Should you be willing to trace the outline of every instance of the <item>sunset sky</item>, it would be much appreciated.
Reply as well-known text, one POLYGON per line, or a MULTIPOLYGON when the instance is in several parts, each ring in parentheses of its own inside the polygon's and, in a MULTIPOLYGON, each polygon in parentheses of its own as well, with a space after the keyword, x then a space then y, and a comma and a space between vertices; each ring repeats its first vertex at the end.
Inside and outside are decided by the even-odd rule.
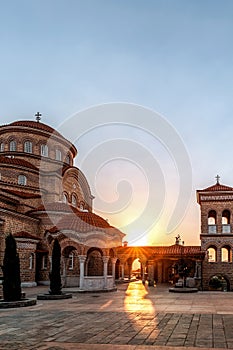
MULTIPOLYGON (((37 111, 42 112, 42 121, 56 128, 61 128, 77 113, 92 106, 111 103, 129 103, 153 111, 171 126, 171 134, 164 143, 151 134, 143 112, 141 122, 145 122, 145 130, 139 128, 131 121, 130 125, 114 124, 114 113, 109 114, 109 124, 86 132, 77 116, 75 128, 77 135, 75 143, 80 152, 76 164, 85 172, 95 198, 96 212, 127 233, 126 239, 132 244, 173 244, 175 236, 179 233, 186 244, 199 244, 200 223, 195 191, 213 184, 218 173, 221 177, 219 182, 233 186, 232 165, 231 161, 233 136, 233 48, 232 44, 233 30, 233 2, 225 0, 163 0, 157 1, 113 0, 66 0, 16 1, 1 2, 0 21, 0 41, 1 45, 0 66, 0 117, 1 125, 19 119, 32 119, 37 111), (175 135, 180 138, 189 157, 192 171, 192 189, 190 202, 183 220, 173 232, 167 233, 167 224, 172 213, 180 190, 179 181, 182 174, 177 169, 173 151, 169 155, 167 144, 175 135), (159 215, 147 210, 148 217, 142 213, 154 191, 164 185, 165 190, 159 215), (120 195, 127 192, 127 196, 121 201, 120 195), (151 165, 150 156, 156 168, 146 166, 151 165), (147 232, 148 221, 153 224, 147 232), (133 160, 129 159, 132 146, 133 160), (88 167, 87 162, 92 162, 92 168, 88 167), (137 220, 142 217, 140 228, 137 220), (115 158, 111 163, 111 153, 115 158), (151 191, 150 180, 154 187, 151 191), (115 151, 120 150, 119 156, 115 151)), ((184 173, 188 166, 184 162, 184 173)))

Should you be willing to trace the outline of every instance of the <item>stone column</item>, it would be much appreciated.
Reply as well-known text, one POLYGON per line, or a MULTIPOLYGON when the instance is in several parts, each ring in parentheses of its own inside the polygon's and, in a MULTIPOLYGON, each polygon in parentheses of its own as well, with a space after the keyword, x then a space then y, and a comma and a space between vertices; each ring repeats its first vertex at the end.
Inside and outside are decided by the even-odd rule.
POLYGON ((145 284, 145 272, 146 262, 141 260, 140 261, 141 265, 142 279, 142 283, 145 284))
POLYGON ((120 264, 121 268, 121 279, 124 280, 124 263, 122 263, 120 264))
POLYGON ((107 276, 108 264, 109 256, 103 256, 102 259, 103 259, 104 267, 103 271, 104 281, 104 289, 107 289, 107 276))
POLYGON ((132 265, 132 263, 128 263, 128 278, 129 282, 131 279, 132 265))
POLYGON ((66 286, 66 282, 67 268, 67 260, 63 255, 61 258, 63 265, 63 271, 62 276, 63 282, 63 286, 66 286))
POLYGON ((117 258, 111 258, 112 266, 112 271, 113 283, 115 287, 115 270, 117 258))
POLYGON ((148 285, 150 286, 154 286, 154 262, 153 260, 149 260, 148 263, 148 285))
POLYGON ((82 289, 83 289, 84 285, 84 264, 86 259, 86 255, 79 255, 78 258, 79 258, 80 268, 80 279, 79 288, 82 289))
POLYGON ((162 283, 162 274, 163 276, 162 262, 160 261, 159 260, 157 264, 158 268, 158 283, 162 283))
POLYGON ((194 277, 195 281, 195 286, 199 289, 201 289, 202 281, 202 262, 199 260, 196 261, 195 269, 195 273, 194 277))

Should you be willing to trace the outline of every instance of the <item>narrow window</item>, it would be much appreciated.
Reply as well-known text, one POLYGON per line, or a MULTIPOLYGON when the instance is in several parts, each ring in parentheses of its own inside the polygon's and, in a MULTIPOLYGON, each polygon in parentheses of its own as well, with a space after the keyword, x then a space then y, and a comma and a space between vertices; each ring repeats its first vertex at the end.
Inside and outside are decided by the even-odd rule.
POLYGON ((28 141, 27 140, 24 144, 24 152, 28 153, 32 153, 32 142, 28 141))
POLYGON ((56 149, 56 153, 55 157, 57 157, 55 159, 59 161, 61 161, 62 155, 60 150, 56 149))
POLYGON ((216 212, 215 210, 211 210, 208 215, 208 233, 212 234, 213 233, 217 233, 216 218, 216 212))
POLYGON ((45 270, 48 268, 48 255, 46 254, 47 255, 43 255, 42 260, 42 269, 45 270))
POLYGON ((21 185, 26 186, 27 184, 27 179, 25 175, 19 175, 18 178, 18 185, 21 185))
POLYGON ((224 210, 222 214, 222 223, 223 225, 227 225, 230 224, 230 211, 228 210, 224 210))
POLYGON ((5 149, 4 144, 4 143, 0 143, 0 152, 4 152, 4 147, 5 149))
POLYGON ((231 248, 228 246, 224 246, 226 247, 222 247, 221 250, 221 262, 231 262, 232 260, 231 248))
POLYGON ((69 164, 70 164, 70 156, 71 155, 67 154, 65 160, 66 163, 69 164))
POLYGON ((42 144, 41 147, 41 156, 46 157, 48 157, 48 146, 46 144, 42 144))
POLYGON ((73 270, 74 266, 74 254, 72 253, 69 254, 68 268, 69 270, 73 270))
POLYGON ((207 251, 208 253, 208 262, 216 262, 217 260, 217 251, 215 247, 209 247, 207 251))
POLYGON ((77 202, 76 195, 74 194, 72 194, 72 206, 77 207, 77 202))
POLYGON ((13 152, 16 151, 16 142, 17 141, 13 140, 11 141, 10 142, 10 148, 9 146, 11 152, 12 150, 13 152))
POLYGON ((67 197, 67 196, 64 192, 63 194, 62 201, 63 203, 67 203, 68 202, 67 197))
POLYGON ((29 261, 29 269, 32 270, 34 269, 34 254, 32 254, 34 253, 30 254, 29 261))

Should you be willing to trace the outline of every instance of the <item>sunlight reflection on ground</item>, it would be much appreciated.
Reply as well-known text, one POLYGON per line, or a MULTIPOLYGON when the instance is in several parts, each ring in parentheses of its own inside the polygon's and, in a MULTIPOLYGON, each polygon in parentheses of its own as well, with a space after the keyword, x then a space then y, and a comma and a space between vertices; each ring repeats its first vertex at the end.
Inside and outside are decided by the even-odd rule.
POLYGON ((141 281, 139 281, 134 283, 134 285, 131 284, 133 283, 129 283, 128 287, 125 294, 124 307, 125 311, 132 312, 143 311, 151 314, 155 314, 155 310, 154 306, 149 298, 147 298, 148 293, 147 288, 147 287, 143 285, 141 281), (134 288, 136 284, 137 288, 134 288))

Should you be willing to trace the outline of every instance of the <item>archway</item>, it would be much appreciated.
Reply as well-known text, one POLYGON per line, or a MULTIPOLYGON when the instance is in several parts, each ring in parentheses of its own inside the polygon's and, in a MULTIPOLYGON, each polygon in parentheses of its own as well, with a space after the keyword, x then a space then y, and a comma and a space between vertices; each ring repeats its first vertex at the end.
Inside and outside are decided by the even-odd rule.
POLYGON ((141 264, 139 258, 137 258, 133 260, 132 265, 132 277, 136 278, 137 279, 141 278, 142 274, 141 268, 141 264))
POLYGON ((229 278, 223 275, 214 275, 210 278, 209 283, 209 289, 214 291, 215 290, 222 291, 227 292, 225 291, 230 291, 230 283, 229 278))
POLYGON ((89 276, 103 276, 103 261, 102 257, 103 255, 102 251, 98 248, 90 248, 87 253, 86 268, 86 275, 89 276))

